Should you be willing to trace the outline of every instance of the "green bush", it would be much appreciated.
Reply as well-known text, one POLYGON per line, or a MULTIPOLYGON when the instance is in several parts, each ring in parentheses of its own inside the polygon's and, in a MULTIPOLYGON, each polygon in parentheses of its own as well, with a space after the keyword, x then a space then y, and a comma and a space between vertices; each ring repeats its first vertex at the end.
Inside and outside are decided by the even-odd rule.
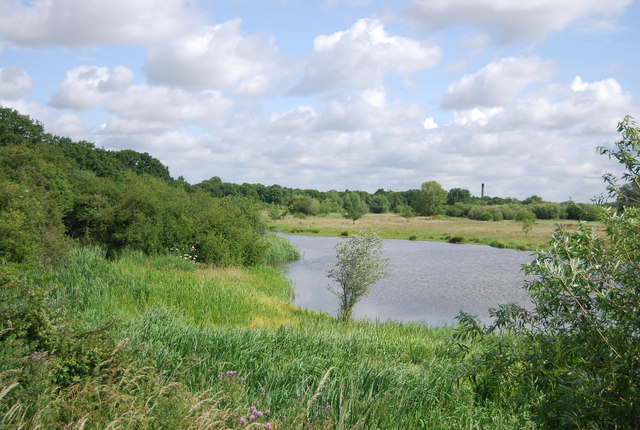
MULTIPOLYGON (((499 396, 512 399, 514 403, 526 405, 533 421, 541 428, 599 428, 636 429, 640 413, 640 321, 638 317, 640 306, 640 211, 628 207, 622 214, 612 209, 604 211, 601 221, 606 227, 607 237, 603 238, 581 223, 575 232, 563 231, 560 226, 553 236, 550 248, 537 253, 533 262, 524 269, 533 278, 525 286, 534 305, 527 308, 513 304, 491 311, 496 321, 484 329, 469 315, 461 315, 462 336, 479 335, 486 347, 471 355, 473 364, 469 376, 480 398, 487 399, 499 396)), ((628 117, 618 126, 622 136, 615 149, 601 151, 622 162, 628 170, 623 179, 637 181, 640 177, 640 131, 628 117)), ((615 198, 618 186, 613 175, 605 175, 610 195, 615 198)))
POLYGON ((446 215, 453 217, 466 217, 471 209, 471 205, 461 202, 457 202, 454 204, 446 207, 446 212, 445 210, 446 215))

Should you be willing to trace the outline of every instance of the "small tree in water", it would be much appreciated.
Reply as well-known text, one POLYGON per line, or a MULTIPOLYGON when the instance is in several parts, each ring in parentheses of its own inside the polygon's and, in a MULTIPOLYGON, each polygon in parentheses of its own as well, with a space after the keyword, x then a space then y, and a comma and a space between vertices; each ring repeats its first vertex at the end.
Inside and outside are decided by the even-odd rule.
POLYGON ((329 286, 329 290, 339 298, 339 319, 346 322, 352 318, 353 308, 358 301, 369 294, 371 285, 390 274, 388 259, 382 257, 383 249, 383 241, 374 229, 360 231, 347 239, 341 241, 336 245, 337 259, 336 266, 327 272, 327 276, 338 284, 337 290, 329 286))

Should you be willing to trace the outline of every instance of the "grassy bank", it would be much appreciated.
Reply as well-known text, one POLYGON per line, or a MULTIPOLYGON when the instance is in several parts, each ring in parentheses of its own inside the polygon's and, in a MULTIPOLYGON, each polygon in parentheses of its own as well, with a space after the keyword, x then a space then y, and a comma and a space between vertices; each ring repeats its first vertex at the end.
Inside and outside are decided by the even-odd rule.
POLYGON ((46 381, 63 359, 59 346, 24 351, 31 359, 1 359, 0 379, 6 392, 0 400, 0 417, 7 426, 43 427, 96 428, 243 428, 321 429, 330 428, 432 429, 519 428, 525 420, 523 413, 500 401, 480 400, 465 375, 465 356, 453 353, 452 328, 432 329, 418 324, 374 323, 339 323, 327 316, 299 309, 290 303, 291 286, 280 272, 266 266, 248 269, 203 267, 175 256, 147 257, 137 253, 125 253, 115 261, 108 261, 97 248, 74 250, 65 264, 55 273, 56 288, 50 293, 55 305, 73 317, 73 324, 82 335, 72 343, 83 353, 73 353, 76 365, 83 356, 100 363, 83 373, 76 369, 62 388, 46 381), (92 349, 92 334, 106 324, 103 335, 112 338, 114 347, 99 354, 92 349), (36 408, 27 412, 24 391, 17 391, 25 379, 33 381, 29 392, 36 408), (117 325, 107 325, 115 316, 117 325))
POLYGON ((574 221, 560 220, 538 220, 529 232, 524 231, 520 222, 510 220, 498 221, 476 221, 465 218, 439 217, 418 217, 407 220, 395 214, 385 214, 368 214, 354 223, 337 214, 332 214, 301 219, 289 215, 278 221, 269 221, 270 228, 283 233, 326 236, 343 236, 367 228, 375 228, 384 238, 395 239, 437 241, 481 244, 514 249, 533 250, 546 247, 557 224, 560 223, 571 231, 578 224, 574 221))

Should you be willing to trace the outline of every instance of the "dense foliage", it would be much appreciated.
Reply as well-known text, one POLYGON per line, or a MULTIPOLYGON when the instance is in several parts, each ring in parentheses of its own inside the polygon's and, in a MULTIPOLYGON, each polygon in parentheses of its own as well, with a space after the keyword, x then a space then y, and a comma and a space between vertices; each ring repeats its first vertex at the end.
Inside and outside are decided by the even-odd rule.
MULTIPOLYGON (((470 373, 478 394, 483 399, 508 396, 529 405, 533 420, 545 428, 637 428, 640 409, 640 211, 630 206, 617 210, 611 209, 604 212, 602 222, 606 228, 607 238, 601 238, 583 224, 574 232, 558 230, 554 235, 549 249, 538 252, 533 262, 525 267, 533 280, 526 285, 534 306, 528 308, 509 304, 494 311, 495 321, 493 325, 481 329, 469 315, 461 316, 465 335, 480 334, 487 347, 483 354, 474 356, 475 364, 470 373)), ((640 176, 640 133, 631 119, 627 117, 618 127, 623 136, 614 149, 601 151, 622 162, 627 170, 622 180, 636 184, 640 176)), ((612 175, 606 175, 610 196, 617 199, 622 188, 612 175)))
POLYGON ((191 189, 185 182, 172 180, 167 168, 148 154, 129 150, 109 151, 95 147, 88 142, 77 142, 45 133, 43 125, 11 110, 2 108, 0 112, 0 240, 0 261, 27 263, 54 261, 63 255, 65 247, 73 240, 83 243, 100 244, 112 256, 126 248, 138 249, 150 254, 173 252, 183 255, 187 252, 194 260, 221 265, 250 265, 263 261, 267 245, 263 236, 263 227, 255 204, 246 198, 230 196, 216 199, 202 189, 191 189))

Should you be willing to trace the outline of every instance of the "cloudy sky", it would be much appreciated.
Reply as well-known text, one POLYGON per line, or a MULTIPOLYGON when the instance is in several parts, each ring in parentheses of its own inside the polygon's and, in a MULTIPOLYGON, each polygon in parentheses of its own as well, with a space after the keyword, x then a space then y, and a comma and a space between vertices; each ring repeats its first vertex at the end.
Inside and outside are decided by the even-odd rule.
POLYGON ((640 120, 640 3, 633 0, 421 0, 392 1, 360 0, 125 0, 0 0, 0 103, 42 121, 51 133, 94 142, 98 147, 146 151, 168 165, 172 175, 196 183, 216 175, 229 182, 248 182, 317 189, 404 190, 420 187, 421 182, 436 180, 445 188, 462 187, 479 196, 482 182, 490 196, 525 198, 535 193, 550 201, 587 201, 603 191, 602 172, 616 169, 614 162, 596 154, 594 148, 617 140, 616 123, 629 113, 640 120))

